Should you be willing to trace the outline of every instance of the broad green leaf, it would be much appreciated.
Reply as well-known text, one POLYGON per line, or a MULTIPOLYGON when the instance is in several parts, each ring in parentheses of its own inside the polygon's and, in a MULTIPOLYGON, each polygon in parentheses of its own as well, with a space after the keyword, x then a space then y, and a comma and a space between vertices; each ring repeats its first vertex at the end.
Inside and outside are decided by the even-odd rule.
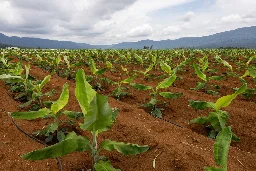
POLYGON ((193 66, 198 77, 206 82, 207 81, 206 76, 205 74, 200 71, 202 70, 200 70, 198 65, 195 63, 193 63, 193 66))
POLYGON ((68 68, 72 67, 70 65, 70 61, 68 60, 68 56, 64 56, 64 60, 66 63, 68 68))
POLYGON ((131 83, 130 85, 136 89, 141 90, 145 90, 143 91, 148 90, 153 88, 151 86, 147 86, 142 84, 131 83))
POLYGON ((253 78, 256 78, 256 67, 254 67, 250 66, 249 68, 248 66, 248 71, 249 75, 253 78))
POLYGON ((65 140, 62 141, 53 145, 28 153, 22 156, 21 157, 27 160, 41 160, 45 159, 58 157, 66 155, 75 151, 81 151, 88 150, 89 140, 88 138, 81 136, 77 136, 73 131, 66 136, 65 140))
POLYGON ((256 59, 256 55, 255 55, 251 57, 250 57, 248 61, 246 63, 247 68, 248 66, 252 60, 256 59))
POLYGON ((128 83, 128 84, 132 82, 132 81, 137 75, 138 74, 134 74, 134 75, 121 81, 121 83, 128 83))
POLYGON ((177 98, 182 96, 184 94, 182 93, 177 93, 165 92, 161 92, 159 93, 162 97, 167 98, 177 98))
POLYGON ((94 61, 91 57, 89 57, 89 61, 91 65, 91 71, 93 74, 97 74, 95 73, 99 70, 96 68, 96 65, 94 61))
POLYGON ((66 82, 63 86, 62 92, 58 100, 54 102, 51 106, 51 111, 55 114, 65 106, 68 102, 69 96, 69 92, 68 85, 66 82))
POLYGON ((148 104, 152 106, 156 105, 157 103, 157 99, 155 98, 151 98, 148 104))
POLYGON ((57 131, 57 138, 59 142, 63 141, 65 138, 66 137, 64 132, 62 131, 57 131))
POLYGON ((225 76, 212 76, 210 77, 209 78, 209 79, 214 80, 221 80, 225 78, 225 76))
POLYGON ((164 109, 160 108, 155 108, 151 110, 151 115, 157 118, 162 118, 162 112, 160 112, 164 109))
POLYGON ((167 64, 166 63, 161 61, 160 64, 161 69, 167 73, 170 74, 172 73, 171 67, 167 64))
POLYGON ((59 123, 55 122, 56 123, 52 123, 47 126, 47 127, 42 130, 38 131, 32 134, 36 134, 37 136, 40 135, 49 136, 51 132, 52 133, 53 133, 58 129, 59 123))
POLYGON ((208 61, 208 57, 206 56, 205 55, 203 63, 201 63, 202 67, 201 67, 204 72, 208 67, 209 62, 208 61))
POLYGON ((158 84, 159 85, 155 88, 158 89, 167 88, 173 84, 173 83, 176 79, 176 75, 174 74, 172 75, 158 84))
POLYGON ((232 66, 227 62, 228 61, 222 60, 223 65, 227 67, 231 70, 232 70, 232 66))
POLYGON ((91 102, 94 98, 96 94, 95 90, 93 90, 90 84, 86 81, 84 71, 81 69, 80 68, 77 72, 76 77, 76 83, 75 94, 78 101, 81 109, 84 115, 86 115, 87 112, 90 104, 91 102))
POLYGON ((156 56, 153 55, 152 57, 152 61, 155 65, 156 63, 156 56))
POLYGON ((219 58, 221 57, 217 55, 216 57, 215 55, 215 59, 219 62, 223 64, 223 65, 227 67, 231 70, 232 70, 232 66, 226 61, 221 58, 219 58))
POLYGON ((136 54, 135 53, 135 58, 137 61, 138 62, 141 64, 143 63, 143 61, 142 57, 141 57, 136 54))
POLYGON ((191 120, 190 119, 190 123, 204 124, 208 122, 209 122, 209 121, 208 117, 199 117, 191 120))
POLYGON ((108 68, 105 68, 97 70, 98 71, 94 74, 99 75, 105 74, 104 73, 107 69, 108 68))
POLYGON ((227 169, 227 167, 228 153, 232 137, 232 133, 231 128, 230 126, 222 129, 218 134, 216 138, 216 141, 214 145, 214 157, 217 165, 227 169))
POLYGON ((2 74, 1 76, 0 74, 0 79, 22 79, 22 77, 20 76, 15 76, 8 74, 2 74))
POLYGON ((37 111, 20 112, 12 112, 11 115, 13 118, 18 119, 22 119, 31 120, 36 119, 47 115, 52 111, 48 110, 50 109, 44 108, 42 109, 41 109, 37 111))
POLYGON ((29 75, 30 65, 28 64, 29 65, 25 65, 25 79, 27 80, 29 75))
POLYGON ((129 71, 126 69, 128 68, 126 68, 121 65, 121 69, 125 72, 129 71))
POLYGON ((39 84, 39 89, 42 90, 42 89, 45 85, 46 84, 50 81, 51 75, 49 75, 45 77, 43 81, 39 84))
POLYGON ((226 111, 222 111, 220 110, 216 112, 210 112, 208 118, 208 120, 211 124, 214 129, 218 132, 222 130, 225 126, 226 122, 229 118, 229 116, 227 112, 226 111))
POLYGON ((233 101, 232 100, 236 98, 236 96, 244 92, 246 89, 247 84, 246 83, 242 85, 234 94, 230 95, 224 96, 218 99, 215 104, 215 109, 218 110, 222 107, 226 107, 230 105, 229 104, 233 101))
POLYGON ((112 63, 111 63, 108 61, 106 61, 106 65, 108 69, 112 69, 113 68, 112 63))
POLYGON ((61 60, 61 58, 59 54, 55 59, 55 64, 58 65, 59 65, 59 64, 61 60))
POLYGON ((214 108, 212 109, 216 108, 214 106, 215 104, 211 102, 200 101, 196 101, 190 100, 189 102, 189 106, 190 106, 196 110, 203 110, 207 108, 214 108))
POLYGON ((104 140, 101 145, 101 148, 105 149, 109 151, 117 150, 119 152, 125 155, 134 155, 142 153, 147 151, 150 148, 146 145, 142 146, 136 145, 138 144, 134 144, 119 142, 108 140, 104 140))
POLYGON ((69 118, 72 119, 76 119, 83 118, 84 117, 83 113, 80 112, 70 111, 65 110, 63 113, 69 118))
POLYGON ((33 101, 34 100, 30 100, 24 103, 19 105, 19 107, 23 108, 29 106, 33 101))
POLYGON ((222 107, 226 107, 229 106, 229 105, 236 96, 237 95, 234 94, 230 95, 224 96, 218 99, 215 104, 215 109, 218 110, 222 107))
POLYGON ((247 68, 246 72, 240 77, 242 78, 247 76, 251 74, 249 72, 247 68))
POLYGON ((153 69, 154 65, 152 63, 146 70, 146 71, 142 73, 145 75, 150 71, 153 69))
POLYGON ((122 171, 120 169, 116 169, 111 165, 110 161, 105 161, 99 160, 95 165, 94 163, 94 167, 96 171, 122 171))
POLYGON ((246 91, 247 83, 244 83, 234 94, 238 95, 244 93, 246 91))
POLYGON ((97 130, 98 132, 99 133, 104 131, 110 128, 113 122, 112 117, 113 114, 115 114, 110 107, 108 103, 108 98, 109 97, 96 94, 96 95, 90 104, 88 111, 84 118, 84 123, 82 124, 80 124, 81 129, 86 130, 94 131, 97 130))

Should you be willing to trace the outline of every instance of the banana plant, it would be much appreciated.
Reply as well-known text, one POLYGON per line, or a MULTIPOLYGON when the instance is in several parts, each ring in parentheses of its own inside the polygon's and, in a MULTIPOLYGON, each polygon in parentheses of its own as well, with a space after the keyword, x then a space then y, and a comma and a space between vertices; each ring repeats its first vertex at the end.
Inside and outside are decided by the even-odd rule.
POLYGON ((151 94, 151 98, 149 102, 145 105, 143 106, 150 108, 151 110, 151 114, 155 117, 162 118, 162 114, 161 110, 164 110, 162 109, 157 107, 158 99, 158 97, 159 95, 165 98, 177 98, 183 95, 182 93, 163 92, 161 92, 158 90, 170 87, 173 84, 177 77, 175 73, 174 73, 164 80, 157 85, 156 87, 148 86, 141 84, 131 83, 130 85, 135 88, 135 89, 144 91, 149 90, 151 91, 150 96, 151 94))
POLYGON ((58 76, 60 73, 59 65, 61 61, 61 56, 60 55, 56 55, 58 56, 54 59, 56 60, 53 60, 54 68, 54 70, 57 74, 58 76))
POLYGON ((21 75, 23 71, 22 64, 21 62, 11 62, 9 61, 10 59, 4 55, 4 52, 1 57, 0 55, 0 75, 2 75, 2 79, 8 79, 5 77, 15 76, 19 76, 21 75), (9 76, 6 76, 7 75, 9 76))
MULTIPOLYGON (((47 107, 42 108, 37 111, 19 112, 12 112, 11 115, 13 118, 18 119, 32 120, 40 118, 53 118, 53 122, 41 130, 33 133, 37 135, 35 136, 44 136, 46 137, 45 142, 47 143, 49 142, 53 139, 55 131, 56 133, 58 141, 62 141, 65 137, 64 131, 58 129, 62 122, 64 121, 60 120, 60 116, 62 115, 63 111, 62 109, 65 107, 68 102, 69 96, 68 84, 66 82, 63 86, 62 92, 58 100, 53 102, 50 107, 51 108, 45 108, 47 107)), ((67 110, 66 113, 68 113, 67 110)))
POLYGON ((205 73, 204 72, 208 67, 207 65, 207 68, 204 64, 204 66, 200 68, 200 67, 197 63, 193 63, 193 67, 195 70, 195 72, 198 77, 199 78, 205 82, 197 82, 196 88, 190 88, 193 90, 198 90, 203 89, 204 91, 205 92, 209 94, 216 95, 219 93, 208 88, 210 87, 214 87, 214 88, 217 86, 210 85, 208 82, 211 80, 220 80, 224 78, 224 76, 215 76, 207 77, 205 73))
POLYGON ((218 168, 214 167, 206 167, 205 170, 208 171, 228 171, 228 153, 231 141, 232 141, 232 133, 230 125, 229 127, 224 127, 218 134, 216 138, 216 140, 214 144, 214 158, 217 165, 221 167, 218 168))
POLYGON ((227 61, 223 60, 220 56, 216 55, 215 58, 215 60, 219 62, 220 64, 221 62, 224 66, 228 67, 228 69, 232 71, 232 67, 227 61))
POLYGON ((76 65, 74 64, 70 64, 70 61, 68 56, 64 56, 63 58, 67 66, 67 68, 64 73, 65 77, 66 75, 67 80, 71 80, 72 78, 72 72, 71 74, 72 70, 72 66, 73 67, 76 65))
POLYGON ((90 69, 93 75, 94 75, 93 84, 93 88, 97 90, 101 90, 103 89, 101 84, 100 81, 99 76, 104 74, 104 73, 107 69, 108 68, 98 69, 97 69, 96 65, 93 59, 94 58, 89 57, 89 61, 91 65, 90 64, 90 69))
POLYGON ((104 156, 100 156, 100 152, 103 150, 111 151, 115 150, 125 155, 134 155, 142 153, 148 150, 150 148, 146 145, 140 146, 136 144, 127 143, 114 141, 106 139, 100 144, 98 142, 98 138, 99 134, 109 129, 112 125, 117 115, 117 111, 113 111, 110 107, 108 103, 108 97, 97 94, 95 90, 93 90, 89 83, 86 81, 84 71, 80 69, 76 75, 76 85, 75 94, 78 101, 81 109, 84 116, 84 122, 80 124, 80 128, 85 131, 90 131, 92 136, 91 140, 88 138, 77 134, 73 132, 69 133, 62 141, 53 145, 37 150, 33 151, 22 156, 21 157, 27 160, 42 160, 44 159, 58 157, 66 155, 75 151, 84 152, 82 151, 87 151, 90 153, 92 160, 92 170, 95 171, 109 170, 113 171, 120 170, 114 168, 110 163, 104 156))
MULTIPOLYGON (((194 100, 189 101, 189 105, 196 110, 203 110, 207 108, 213 109, 214 111, 209 113, 209 114, 206 118, 205 116, 196 118, 191 120, 190 123, 194 123, 201 124, 209 123, 212 129, 210 133, 210 137, 213 138, 215 138, 217 133, 218 133, 224 128, 226 123, 229 118, 229 116, 228 112, 219 109, 229 106, 231 103, 238 95, 243 93, 244 92, 245 92, 247 84, 245 82, 236 92, 230 95, 227 95, 220 98, 214 103, 213 102, 197 101, 192 101, 194 100)), ((239 139, 233 132, 232 134, 232 139, 236 141, 239 141, 239 139)))
POLYGON ((118 101, 119 99, 120 101, 121 97, 128 96, 129 94, 129 92, 127 92, 128 89, 129 88, 122 85, 127 84, 131 84, 131 83, 133 80, 137 75, 138 74, 134 74, 134 75, 121 81, 116 82, 112 82, 113 85, 116 85, 116 88, 112 91, 111 95, 115 97, 118 101))
MULTIPOLYGON (((33 103, 35 104, 32 107, 33 110, 38 110, 36 109, 43 108, 45 105, 43 98, 44 96, 48 97, 53 95, 55 92, 55 90, 54 89, 48 92, 44 93, 43 92, 43 87, 50 81, 51 75, 47 75, 42 81, 33 81, 26 79, 24 80, 24 84, 26 88, 25 92, 27 96, 28 95, 30 95, 26 98, 28 98, 28 101, 20 106, 20 107, 24 107, 28 106, 33 103)), ((27 71, 27 68, 26 69, 27 71)))

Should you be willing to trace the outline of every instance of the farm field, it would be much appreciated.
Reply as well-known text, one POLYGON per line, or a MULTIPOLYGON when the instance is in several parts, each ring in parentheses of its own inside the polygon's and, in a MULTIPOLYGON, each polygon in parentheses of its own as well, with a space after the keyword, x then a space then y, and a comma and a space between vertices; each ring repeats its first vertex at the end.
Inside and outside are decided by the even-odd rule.
MULTIPOLYGON (((34 161, 22 159, 20 156, 45 146, 33 140, 17 129, 12 121, 12 117, 17 125, 23 130, 49 145, 68 141, 67 137, 68 133, 73 131, 78 135, 86 136, 92 139, 94 134, 90 134, 89 128, 83 125, 87 115, 85 109, 81 109, 82 99, 88 99, 91 90, 87 83, 100 95, 108 96, 108 102, 114 113, 118 112, 111 129, 107 123, 105 128, 95 133, 100 143, 107 139, 128 143, 139 144, 136 155, 123 155, 116 151, 103 150, 100 154, 108 158, 114 168, 126 171, 142 171, 146 170, 169 171, 179 170, 190 171, 197 171, 204 170, 208 167, 216 167, 232 171, 252 171, 256 169, 256 50, 246 49, 207 49, 203 50, 195 49, 153 50, 47 50, 33 49, 7 50, 1 49, 0 59, 0 90, 1 98, 0 102, 1 136, 0 170, 60 170, 56 158, 34 161), (78 97, 79 86, 87 85, 86 89, 79 89, 86 93, 78 97), (28 111, 50 111, 43 115, 28 111), (219 146, 219 157, 214 155, 219 146)), ((92 161, 89 152, 84 151, 80 153, 77 147, 72 153, 60 157, 63 169, 77 171, 92 169, 92 161)), ((105 120, 104 118, 93 124, 102 126, 105 120)))

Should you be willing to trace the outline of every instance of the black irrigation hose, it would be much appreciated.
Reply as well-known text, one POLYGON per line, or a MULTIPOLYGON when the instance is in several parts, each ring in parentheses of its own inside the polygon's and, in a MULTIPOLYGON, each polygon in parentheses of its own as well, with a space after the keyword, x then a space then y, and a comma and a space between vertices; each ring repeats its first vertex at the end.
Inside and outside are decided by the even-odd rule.
MULTIPOLYGON (((25 134, 26 136, 32 139, 41 144, 42 144, 47 147, 48 145, 44 142, 29 134, 19 127, 16 123, 14 119, 10 114, 9 112, 8 115, 10 118, 11 116, 12 122, 18 130, 25 134)), ((61 161, 58 157, 54 158, 57 160, 59 166, 59 170, 62 171, 63 171, 63 169, 61 161)))
POLYGON ((184 127, 177 124, 169 120, 162 118, 158 118, 164 121, 172 124, 178 127, 183 128, 184 128, 184 127))

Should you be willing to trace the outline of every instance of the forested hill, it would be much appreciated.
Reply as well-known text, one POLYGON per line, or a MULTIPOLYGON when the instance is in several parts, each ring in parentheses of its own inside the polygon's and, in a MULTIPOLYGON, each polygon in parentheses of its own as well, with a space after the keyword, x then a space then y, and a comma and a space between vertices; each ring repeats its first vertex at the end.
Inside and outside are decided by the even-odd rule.
POLYGON ((209 48, 232 47, 256 48, 256 25, 251 27, 246 27, 224 32, 219 33, 208 36, 198 37, 187 37, 181 38, 174 40, 163 40, 159 41, 147 40, 143 40, 136 42, 123 42, 118 44, 110 45, 92 45, 85 43, 77 43, 70 41, 59 41, 46 39, 34 38, 22 37, 18 37, 14 36, 10 37, 0 33, 0 44, 8 44, 14 46, 18 46, 34 48, 40 48, 63 49, 75 49, 100 48, 104 49, 108 48, 115 49, 120 49, 125 48, 123 49, 131 48, 140 49, 145 46, 149 46, 153 45, 153 49, 186 48, 209 48))

